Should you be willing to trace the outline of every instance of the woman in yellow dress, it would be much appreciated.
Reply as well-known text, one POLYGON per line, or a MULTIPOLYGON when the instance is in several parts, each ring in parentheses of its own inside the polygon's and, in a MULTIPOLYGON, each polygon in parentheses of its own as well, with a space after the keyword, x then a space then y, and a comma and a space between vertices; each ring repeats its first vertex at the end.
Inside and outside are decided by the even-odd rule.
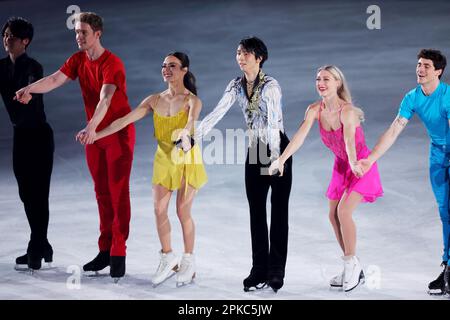
POLYGON ((128 114, 112 123, 106 128, 96 133, 95 141, 116 132, 129 124, 138 121, 153 110, 154 128, 154 134, 159 144, 154 158, 152 183, 153 189, 154 207, 158 234, 162 248, 160 252, 160 263, 156 272, 152 278, 153 285, 155 286, 163 282, 172 274, 172 270, 177 272, 177 285, 189 283, 195 276, 195 262, 193 253, 195 233, 195 228, 191 213, 192 204, 197 190, 206 183, 207 178, 198 144, 191 147, 189 139, 183 138, 179 149, 174 144, 182 130, 192 135, 194 128, 194 122, 198 119, 203 102, 196 96, 195 78, 189 70, 189 58, 185 53, 175 52, 166 56, 162 65, 162 78, 168 85, 168 89, 160 93, 150 95, 142 101, 138 107, 128 114), (182 228, 185 251, 180 260, 172 250, 171 243, 171 228, 168 216, 168 208, 172 193, 178 189, 176 202, 177 212, 182 228))

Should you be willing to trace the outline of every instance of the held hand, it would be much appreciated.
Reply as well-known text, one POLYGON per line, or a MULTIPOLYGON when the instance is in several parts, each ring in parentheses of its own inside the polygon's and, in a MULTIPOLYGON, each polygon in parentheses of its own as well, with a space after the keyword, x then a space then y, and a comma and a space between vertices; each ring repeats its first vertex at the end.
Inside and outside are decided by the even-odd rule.
POLYGON ((281 163, 279 159, 279 158, 274 161, 273 161, 268 170, 269 174, 270 175, 274 175, 283 176, 284 168, 284 163, 281 163))
MULTIPOLYGON (((88 137, 86 129, 83 129, 77 133, 76 138, 75 136, 76 141, 79 141, 81 145, 86 146, 84 145, 91 144, 88 141, 88 137)), ((96 140, 94 137, 94 141, 96 140)))
POLYGON ((75 137, 75 140, 80 142, 80 144, 84 145, 86 144, 85 141, 86 132, 84 128, 83 130, 79 131, 75 137))
POLYGON ((359 165, 357 161, 350 163, 350 166, 351 170, 356 177, 361 178, 364 174, 363 168, 359 165))
POLYGON ((176 141, 173 143, 175 144, 177 148, 182 149, 185 153, 189 151, 193 146, 195 143, 195 142, 191 136, 189 135, 189 131, 185 129, 183 129, 179 131, 176 141))
POLYGON ((94 125, 90 122, 86 127, 85 130, 84 128, 85 134, 83 140, 84 143, 82 144, 92 144, 95 142, 97 134, 96 133, 96 126, 94 125))
POLYGON ((183 129, 180 130, 177 136, 176 141, 175 143, 178 148, 183 150, 184 152, 188 152, 192 147, 190 143, 190 140, 189 131, 183 128, 183 129))
POLYGON ((195 140, 192 137, 188 136, 187 137, 183 137, 173 142, 175 146, 179 149, 183 150, 186 154, 195 144, 195 140))
POLYGON ((361 160, 357 161, 358 166, 362 169, 363 173, 363 175, 368 172, 373 164, 373 162, 371 160, 367 159, 359 159, 361 160))
POLYGON ((76 140, 77 141, 78 141, 83 145, 91 144, 95 142, 97 139, 97 135, 95 131, 94 132, 94 133, 89 136, 88 131, 88 127, 86 127, 86 128, 78 132, 75 138, 76 140))
POLYGON ((24 87, 16 92, 16 96, 15 94, 14 100, 16 100, 23 104, 28 104, 31 99, 32 99, 32 95, 29 93, 29 89, 26 88, 28 87, 24 87))
POLYGON ((190 136, 186 136, 188 137, 183 137, 182 140, 181 145, 184 152, 187 153, 191 148, 192 150, 193 145, 193 141, 190 136))

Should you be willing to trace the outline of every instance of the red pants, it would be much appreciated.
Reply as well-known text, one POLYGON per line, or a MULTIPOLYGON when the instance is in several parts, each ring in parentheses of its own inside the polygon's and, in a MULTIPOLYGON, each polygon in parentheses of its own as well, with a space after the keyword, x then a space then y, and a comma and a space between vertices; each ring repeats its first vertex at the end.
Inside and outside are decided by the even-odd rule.
POLYGON ((129 182, 132 164, 135 139, 135 128, 132 124, 119 132, 99 140, 92 144, 86 146, 86 153, 87 163, 94 182, 97 202, 98 203, 100 223, 100 236, 98 242, 100 251, 110 250, 110 256, 126 256, 126 241, 129 235, 130 207, 129 182))

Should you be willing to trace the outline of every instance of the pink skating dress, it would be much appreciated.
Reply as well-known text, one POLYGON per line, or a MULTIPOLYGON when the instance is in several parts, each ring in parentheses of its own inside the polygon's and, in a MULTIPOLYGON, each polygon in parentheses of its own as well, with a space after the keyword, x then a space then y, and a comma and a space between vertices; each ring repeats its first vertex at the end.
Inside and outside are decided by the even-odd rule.
MULTIPOLYGON (((335 155, 335 160, 331 180, 326 195, 329 200, 340 200, 346 190, 348 196, 353 191, 357 192, 363 196, 362 202, 373 202, 379 197, 383 196, 383 191, 376 162, 374 163, 369 171, 361 178, 354 175, 350 168, 344 140, 343 125, 341 121, 340 129, 328 131, 323 128, 320 119, 320 114, 323 107, 323 103, 321 103, 318 118, 321 138, 323 142, 335 155)), ((365 142, 364 133, 362 127, 358 126, 355 133, 355 143, 357 159, 366 158, 371 153, 365 142)), ((339 111, 339 120, 341 116, 341 111, 339 111)))

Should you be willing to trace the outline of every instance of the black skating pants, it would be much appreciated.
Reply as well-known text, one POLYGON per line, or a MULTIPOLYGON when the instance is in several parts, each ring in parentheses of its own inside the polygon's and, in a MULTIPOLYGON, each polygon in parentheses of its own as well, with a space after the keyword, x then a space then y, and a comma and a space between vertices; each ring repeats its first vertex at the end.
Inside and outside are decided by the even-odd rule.
MULTIPOLYGON (((267 175, 267 169, 270 164, 270 152, 268 146, 260 141, 256 145, 249 148, 248 150, 245 168, 245 179, 246 191, 250 212, 250 222, 252 246, 252 253, 253 265, 252 272, 263 273, 269 276, 274 275, 279 275, 284 277, 288 246, 288 205, 292 181, 292 157, 286 161, 283 177, 271 176, 267 175), (271 201, 270 234, 268 229, 267 220, 266 202, 269 189, 271 189, 271 201)), ((280 133, 280 155, 288 144, 289 140, 285 134, 280 133)))
POLYGON ((48 246, 47 233, 49 221, 49 196, 50 182, 53 164, 54 143, 53 132, 49 124, 45 124, 38 128, 15 128, 13 142, 13 169, 18 185, 20 199, 23 203, 27 218, 31 231, 30 240, 28 246, 27 253, 37 256, 41 256, 45 246, 48 246))

